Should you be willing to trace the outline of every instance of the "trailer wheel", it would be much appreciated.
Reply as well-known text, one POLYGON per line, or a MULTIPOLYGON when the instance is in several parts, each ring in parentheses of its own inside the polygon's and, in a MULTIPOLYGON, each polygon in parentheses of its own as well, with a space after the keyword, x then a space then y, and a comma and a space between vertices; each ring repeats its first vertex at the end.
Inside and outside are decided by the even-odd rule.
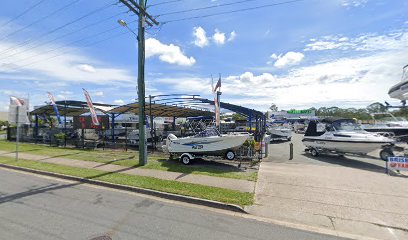
POLYGON ((313 147, 310 151, 311 155, 314 157, 315 157, 319 156, 319 152, 314 148, 313 147))
POLYGON ((228 150, 225 155, 225 157, 226 159, 231 161, 235 159, 235 154, 232 150, 228 150))
POLYGON ((180 160, 182 163, 182 164, 187 165, 191 164, 191 162, 192 162, 190 157, 187 155, 183 155, 180 160))
POLYGON ((392 151, 393 150, 388 149, 384 149, 380 151, 380 158, 385 161, 389 160, 388 159, 388 157, 393 157, 394 155, 392 151))

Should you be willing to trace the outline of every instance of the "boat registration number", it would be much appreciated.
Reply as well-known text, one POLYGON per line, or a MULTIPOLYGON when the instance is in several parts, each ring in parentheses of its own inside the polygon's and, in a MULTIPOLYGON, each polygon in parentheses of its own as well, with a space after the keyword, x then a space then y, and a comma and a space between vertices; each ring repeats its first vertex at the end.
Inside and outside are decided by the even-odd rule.
POLYGON ((203 145, 194 145, 193 144, 192 149, 203 149, 203 145))

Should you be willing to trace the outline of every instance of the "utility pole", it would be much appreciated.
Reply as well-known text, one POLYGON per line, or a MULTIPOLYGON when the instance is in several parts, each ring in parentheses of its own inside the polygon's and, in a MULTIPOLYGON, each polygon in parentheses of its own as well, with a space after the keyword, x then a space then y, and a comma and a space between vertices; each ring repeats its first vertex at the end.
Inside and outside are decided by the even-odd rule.
POLYGON ((146 12, 146 0, 139 0, 139 4, 135 0, 121 0, 119 1, 128 7, 130 11, 134 12, 138 17, 138 34, 137 38, 138 42, 138 100, 139 136, 139 165, 147 165, 147 154, 146 131, 146 126, 145 103, 145 82, 144 78, 145 74, 145 27, 146 22, 149 26, 158 25, 160 24, 151 16, 146 12))

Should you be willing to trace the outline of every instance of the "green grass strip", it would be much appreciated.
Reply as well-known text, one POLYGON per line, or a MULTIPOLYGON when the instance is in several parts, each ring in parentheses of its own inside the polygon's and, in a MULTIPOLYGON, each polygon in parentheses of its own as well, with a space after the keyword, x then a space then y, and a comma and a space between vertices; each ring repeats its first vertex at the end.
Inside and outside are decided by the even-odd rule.
POLYGON ((151 177, 129 175, 120 173, 111 173, 103 171, 91 169, 85 169, 76 167, 64 166, 55 164, 25 160, 17 160, 6 157, 0 157, 0 163, 16 166, 39 170, 67 175, 103 181, 118 184, 131 186, 177 194, 194 197, 211 200, 242 206, 253 204, 254 197, 254 193, 245 193, 233 190, 188 183, 159 179, 151 177))
MULTIPOLYGON (((129 152, 109 150, 88 150, 64 148, 45 146, 45 145, 21 143, 20 146, 20 152, 29 154, 53 157, 58 157, 79 160, 113 164, 128 167, 139 167, 143 169, 148 169, 193 174, 197 174, 211 176, 246 180, 253 181, 257 180, 257 171, 249 172, 241 171, 237 168, 232 167, 228 168, 218 168, 212 163, 197 165, 192 165, 186 166, 181 164, 176 160, 168 160, 168 156, 161 153, 149 154, 148 163, 147 165, 143 166, 138 165, 138 151, 129 151, 129 152)), ((2 140, 0 140, 0 150, 5 151, 15 151, 15 143, 2 140)))

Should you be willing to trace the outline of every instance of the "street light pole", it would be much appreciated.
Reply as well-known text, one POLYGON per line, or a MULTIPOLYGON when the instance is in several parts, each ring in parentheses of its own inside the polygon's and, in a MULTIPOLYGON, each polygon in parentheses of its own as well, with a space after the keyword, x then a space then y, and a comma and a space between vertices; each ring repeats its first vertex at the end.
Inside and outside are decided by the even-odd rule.
MULTIPOLYGON (((136 0, 118 0, 127 7, 138 16, 138 32, 137 36, 138 44, 138 101, 139 109, 138 107, 139 125, 139 164, 144 166, 147 162, 147 154, 146 131, 146 126, 145 103, 145 82, 144 78, 145 74, 145 24, 151 26, 155 25, 158 26, 159 24, 151 15, 146 12, 146 0, 139 0, 139 3, 136 3, 136 0)), ((125 21, 119 19, 118 23, 123 26, 128 28, 131 32, 135 34, 127 25, 125 21)))
MULTIPOLYGON (((145 82, 144 78, 145 66, 145 16, 144 11, 139 11, 138 32, 138 101, 139 109, 138 107, 139 123, 139 165, 147 165, 147 154, 146 133, 145 96, 145 82)), ((139 7, 144 10, 145 8, 145 0, 139 0, 139 7)))

